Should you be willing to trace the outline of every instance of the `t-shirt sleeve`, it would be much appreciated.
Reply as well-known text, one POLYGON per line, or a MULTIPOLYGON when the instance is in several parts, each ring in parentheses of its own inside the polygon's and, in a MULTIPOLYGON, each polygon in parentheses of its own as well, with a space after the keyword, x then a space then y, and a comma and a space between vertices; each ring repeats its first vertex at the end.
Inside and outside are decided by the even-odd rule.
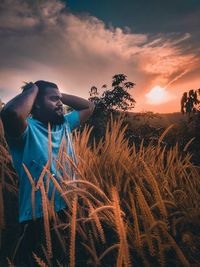
POLYGON ((76 128, 80 126, 80 116, 79 111, 75 110, 71 112, 65 115, 64 114, 65 121, 67 121, 72 132, 75 128, 76 128))
POLYGON ((10 147, 22 145, 25 141, 28 133, 29 125, 27 125, 27 126, 22 134, 18 137, 12 137, 5 133, 5 138, 8 145, 10 147))

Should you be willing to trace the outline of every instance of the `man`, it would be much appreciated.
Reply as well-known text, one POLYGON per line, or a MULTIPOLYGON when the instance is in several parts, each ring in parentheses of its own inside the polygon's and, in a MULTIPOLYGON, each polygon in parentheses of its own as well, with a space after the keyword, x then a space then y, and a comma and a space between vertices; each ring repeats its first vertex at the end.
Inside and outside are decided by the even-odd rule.
MULTIPOLYGON (((41 239, 41 233, 37 232, 41 230, 41 225, 43 222, 42 190, 38 181, 44 167, 48 165, 48 160, 50 160, 49 167, 51 173, 59 183, 61 174, 58 178, 58 155, 60 152, 61 143, 64 141, 63 151, 70 157, 75 160, 72 142, 70 133, 81 124, 82 124, 91 116, 94 109, 94 103, 79 97, 62 93, 59 90, 56 84, 44 81, 38 81, 34 83, 28 83, 22 88, 23 92, 12 99, 4 106, 1 112, 1 118, 3 123, 5 135, 13 161, 14 166, 19 177, 19 218, 22 228, 21 244, 19 244, 23 255, 18 256, 21 265, 21 258, 24 257, 25 266, 31 266, 31 254, 37 244, 41 239), (64 115, 63 110, 63 104, 73 107, 74 111, 64 115), (35 188, 33 201, 32 193, 33 187, 35 188), (51 130, 49 137, 49 125, 51 130)), ((55 187, 52 179, 49 179, 46 172, 42 180, 49 201, 53 200, 54 210, 59 213, 67 206, 59 192, 55 187)), ((69 174, 69 164, 66 163, 66 170, 69 174)))

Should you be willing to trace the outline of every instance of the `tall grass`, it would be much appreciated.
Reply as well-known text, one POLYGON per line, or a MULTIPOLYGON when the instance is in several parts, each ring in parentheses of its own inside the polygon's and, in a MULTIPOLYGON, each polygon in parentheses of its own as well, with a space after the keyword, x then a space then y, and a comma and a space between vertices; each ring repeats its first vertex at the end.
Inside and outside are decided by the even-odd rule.
MULTIPOLYGON (((89 145, 89 137, 92 129, 86 126, 82 133, 76 131, 73 138, 76 157, 78 162, 77 166, 65 151, 59 154, 57 161, 58 180, 51 174, 48 165, 43 171, 37 184, 32 184, 32 195, 36 188, 41 189, 44 214, 45 214, 44 227, 46 242, 45 247, 47 258, 39 258, 37 254, 33 254, 33 260, 39 266, 55 266, 52 262, 52 244, 49 221, 53 219, 56 230, 63 229, 68 230, 69 236, 66 237, 69 254, 64 264, 57 261, 57 266, 98 266, 199 266, 198 256, 199 226, 200 211, 199 207, 200 197, 200 179, 199 168, 193 165, 190 160, 191 156, 184 151, 184 155, 179 149, 178 144, 168 150, 161 142, 169 129, 162 134, 157 145, 153 144, 146 146, 142 142, 138 150, 133 143, 132 147, 124 136, 127 127, 122 127, 123 117, 115 119, 111 118, 107 126, 105 137, 98 144, 94 141, 92 146, 89 145), (47 190, 45 190, 43 178, 46 171, 48 175, 48 179, 52 181, 55 187, 62 195, 67 205, 66 218, 63 222, 57 220, 56 214, 52 209, 52 200, 47 200, 47 190), (65 171, 65 164, 67 160, 75 172, 76 179, 65 171), (83 254, 76 252, 81 248, 83 254), (58 175, 61 169, 63 176, 58 175), (84 258, 79 258, 84 254, 84 258)), ((2 189, 2 177, 7 176, 11 187, 15 185, 14 179, 10 178, 7 170, 10 157, 4 143, 0 146, 1 157, 0 164, 2 173, 0 187, 2 189)), ((49 154, 51 162, 51 139, 49 126, 49 154)), ((0 212, 3 216, 5 208, 1 201, 0 212)), ((58 233, 61 243, 64 237, 58 233)), ((2 230, 5 223, 0 221, 2 230)), ((185 147, 186 151, 189 144, 185 147)))
POLYGON ((9 194, 16 196, 18 191, 17 186, 17 177, 11 165, 11 157, 8 151, 8 148, 4 138, 4 133, 3 126, 1 120, 0 121, 0 249, 1 251, 3 237, 2 236, 2 232, 5 228, 5 204, 4 206, 5 198, 5 191, 9 194))

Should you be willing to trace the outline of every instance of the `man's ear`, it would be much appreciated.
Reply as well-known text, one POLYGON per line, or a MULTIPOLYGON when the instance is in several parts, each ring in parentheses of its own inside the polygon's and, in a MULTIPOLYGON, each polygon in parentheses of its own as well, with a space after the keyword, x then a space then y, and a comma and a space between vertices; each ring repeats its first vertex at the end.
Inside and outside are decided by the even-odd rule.
POLYGON ((35 113, 36 112, 41 108, 39 107, 41 107, 39 102, 40 101, 36 100, 33 105, 32 111, 33 109, 35 113))
POLYGON ((40 109, 41 105, 40 101, 39 100, 41 99, 37 98, 36 97, 34 104, 33 105, 36 109, 40 109))

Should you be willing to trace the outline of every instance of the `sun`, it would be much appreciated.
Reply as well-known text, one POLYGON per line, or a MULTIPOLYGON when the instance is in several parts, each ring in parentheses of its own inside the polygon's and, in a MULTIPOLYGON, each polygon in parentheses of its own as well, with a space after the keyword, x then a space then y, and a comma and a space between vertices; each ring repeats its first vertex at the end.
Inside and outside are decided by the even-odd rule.
POLYGON ((166 92, 166 88, 161 87, 157 85, 158 86, 155 86, 146 94, 145 95, 147 99, 147 102, 150 104, 159 104, 169 101, 169 95, 167 91, 166 92))

